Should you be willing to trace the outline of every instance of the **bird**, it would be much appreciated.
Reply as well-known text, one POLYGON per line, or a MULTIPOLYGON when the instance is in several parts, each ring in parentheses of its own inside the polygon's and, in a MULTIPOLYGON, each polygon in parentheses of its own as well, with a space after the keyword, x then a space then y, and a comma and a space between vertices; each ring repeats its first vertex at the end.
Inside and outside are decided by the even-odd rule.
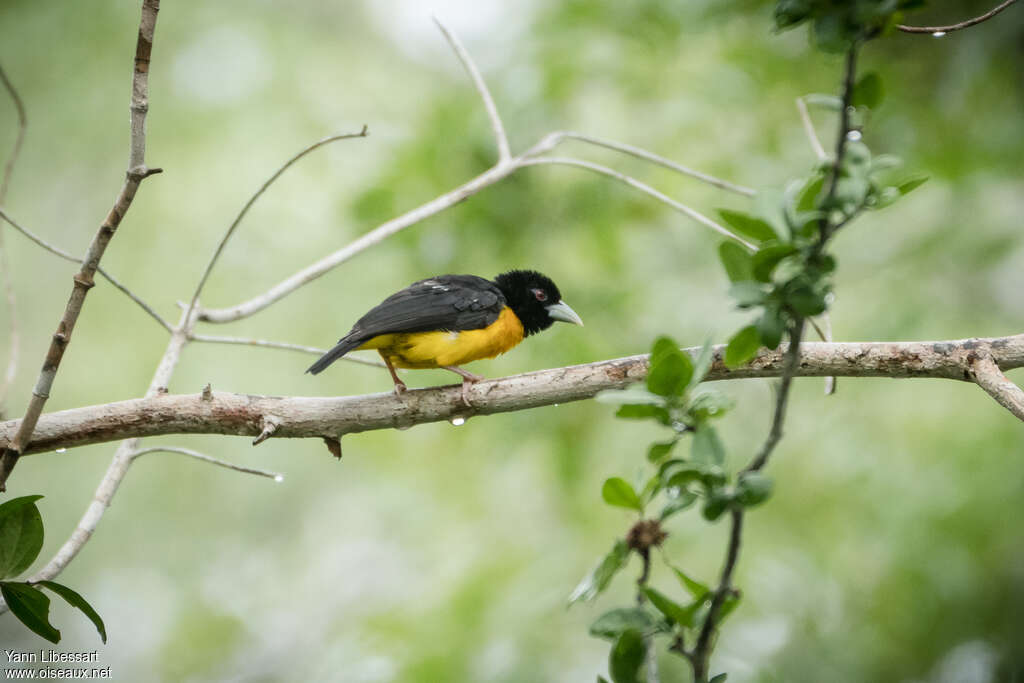
POLYGON ((469 387, 484 378, 459 367, 475 360, 492 358, 513 348, 527 337, 549 328, 557 321, 583 326, 582 318, 561 297, 559 289, 550 278, 534 270, 515 269, 500 274, 491 280, 473 275, 442 275, 420 280, 391 295, 356 321, 349 332, 305 371, 317 375, 338 359, 353 350, 377 350, 390 372, 396 396, 408 390, 394 368, 428 369, 441 367, 462 376, 462 402, 470 408, 469 387))

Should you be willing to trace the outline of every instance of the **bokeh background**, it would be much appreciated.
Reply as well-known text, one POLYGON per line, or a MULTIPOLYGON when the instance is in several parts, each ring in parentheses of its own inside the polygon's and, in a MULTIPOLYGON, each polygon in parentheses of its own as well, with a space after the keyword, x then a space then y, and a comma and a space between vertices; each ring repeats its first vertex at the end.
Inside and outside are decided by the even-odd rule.
MULTIPOLYGON (((493 89, 515 152, 555 129, 570 129, 640 145, 689 165, 757 188, 778 188, 814 163, 792 103, 802 93, 836 91, 841 63, 811 50, 804 30, 772 35, 769 2, 567 0, 483 2, 179 0, 162 4, 153 55, 147 160, 166 172, 145 182, 103 264, 174 321, 226 226, 258 185, 297 149, 326 135, 370 125, 370 138, 323 148, 288 172, 252 210, 205 290, 204 304, 238 303, 393 216, 472 178, 496 157, 488 123, 472 86, 429 17, 434 11, 460 34, 493 89)), ((134 466, 97 533, 61 579, 87 596, 105 618, 110 637, 103 647, 85 618, 54 602, 62 650, 94 650, 118 681, 591 681, 605 669, 607 646, 586 633, 601 609, 629 600, 635 565, 594 605, 564 607, 571 588, 632 520, 600 502, 600 483, 608 476, 638 477, 655 427, 614 420, 610 406, 584 402, 548 409, 348 437, 340 464, 319 442, 272 440, 254 449, 241 437, 170 437, 154 440, 285 473, 280 484, 168 455, 149 455, 134 466)), ((714 667, 737 681, 1020 681, 1024 667, 1024 426, 972 385, 936 380, 845 379, 828 399, 819 380, 798 381, 785 440, 771 466, 776 496, 750 516, 737 579, 746 597, 722 633, 714 667)), ((864 134, 874 151, 899 154, 932 181, 890 209, 864 218, 837 238, 837 340, 947 339, 1024 331, 1023 9, 1014 7, 993 22, 943 38, 897 35, 868 46, 861 65, 883 76, 887 95, 864 134)), ((628 188, 576 168, 531 168, 374 248, 249 320, 199 330, 327 347, 369 306, 414 279, 448 271, 490 275, 520 265, 551 273, 588 327, 560 326, 473 370, 494 376, 643 352, 657 334, 669 333, 686 345, 724 339, 746 319, 731 307, 713 233, 628 188)), ((6 0, 0 5, 0 57, 29 109, 28 138, 6 202, 9 212, 56 243, 81 254, 118 191, 127 158, 128 90, 140 3, 6 0)), ((166 333, 103 281, 91 292, 47 408, 53 410, 141 396, 164 349, 166 333)), ((312 358, 293 352, 192 344, 169 387, 304 396, 388 391, 386 372, 343 362, 317 378, 302 373, 312 358)), ((23 342, 23 361, 6 410, 19 417, 75 270, 5 228, 23 342)), ((8 495, 43 494, 47 560, 76 525, 114 451, 110 444, 25 458, 8 495)), ((723 383, 739 406, 721 425, 731 464, 744 463, 766 432, 772 396, 769 381, 723 383)), ((567 144, 565 151, 627 171, 700 210, 746 207, 745 201, 627 157, 567 144)), ((690 512, 674 524, 666 550, 676 563, 707 581, 717 575, 727 529, 690 512)), ((919 23, 961 18, 988 9, 988 1, 946 3, 912 17, 919 23)), ((5 614, 0 620, 1 647, 29 651, 46 645, 5 614)), ((14 142, 14 108, 0 102, 0 150, 14 142)), ((412 387, 451 382, 449 373, 418 372, 408 377, 412 387)), ((679 662, 665 660, 665 680, 687 680, 679 662)), ((818 113, 819 131, 829 141, 835 123, 818 113)), ((660 571, 654 584, 675 591, 671 577, 660 571)))

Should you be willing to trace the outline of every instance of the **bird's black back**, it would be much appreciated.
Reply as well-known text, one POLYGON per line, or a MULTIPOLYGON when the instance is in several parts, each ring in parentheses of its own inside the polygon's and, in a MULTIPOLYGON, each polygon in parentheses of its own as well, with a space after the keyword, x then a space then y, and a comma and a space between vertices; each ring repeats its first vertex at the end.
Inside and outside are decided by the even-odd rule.
POLYGON ((365 341, 381 334, 408 333, 430 331, 458 331, 484 328, 494 322, 506 304, 505 296, 492 281, 472 275, 443 275, 419 281, 389 297, 358 320, 347 337, 357 337, 365 341))

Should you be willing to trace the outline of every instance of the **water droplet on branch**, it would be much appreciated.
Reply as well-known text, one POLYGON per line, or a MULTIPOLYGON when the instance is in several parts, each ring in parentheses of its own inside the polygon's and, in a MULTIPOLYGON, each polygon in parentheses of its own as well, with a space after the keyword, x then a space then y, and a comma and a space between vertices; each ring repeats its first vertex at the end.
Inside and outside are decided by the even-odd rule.
POLYGON ((56 453, 65 453, 67 450, 67 448, 62 447, 56 449, 56 453))
POLYGON ((453 426, 459 426, 463 425, 466 421, 464 417, 459 416, 451 419, 450 421, 453 426))
POLYGON ((859 141, 862 137, 862 133, 857 130, 852 130, 847 133, 847 140, 852 141, 859 141))
POLYGON ((937 31, 932 33, 932 36, 936 38, 940 38, 946 35, 946 31, 937 31))

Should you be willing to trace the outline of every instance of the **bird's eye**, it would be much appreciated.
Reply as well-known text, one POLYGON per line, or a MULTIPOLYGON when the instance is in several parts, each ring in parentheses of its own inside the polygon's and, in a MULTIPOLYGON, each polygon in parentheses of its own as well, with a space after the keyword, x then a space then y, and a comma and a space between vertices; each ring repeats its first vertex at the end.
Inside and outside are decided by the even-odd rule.
POLYGON ((544 290, 535 288, 531 290, 535 297, 538 302, 544 302, 549 298, 544 290))

